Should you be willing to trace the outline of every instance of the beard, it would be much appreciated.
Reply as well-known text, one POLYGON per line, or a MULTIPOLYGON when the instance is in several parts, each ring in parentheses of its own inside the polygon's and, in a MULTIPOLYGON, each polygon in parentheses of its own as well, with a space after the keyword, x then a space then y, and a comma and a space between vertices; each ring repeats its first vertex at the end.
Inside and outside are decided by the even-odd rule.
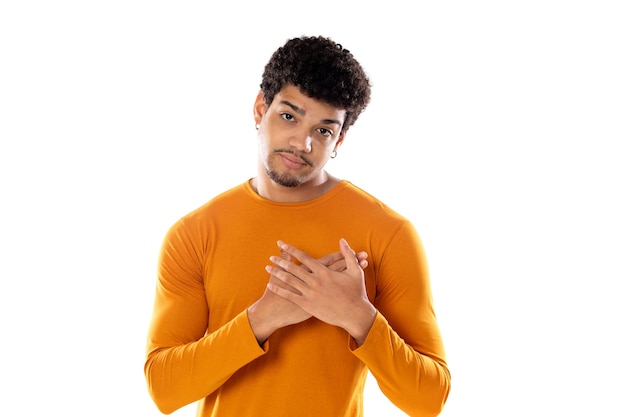
POLYGON ((269 178, 277 184, 289 188, 293 188, 298 186, 302 184, 303 180, 304 179, 286 174, 282 174, 268 167, 266 170, 269 178))
MULTIPOLYGON (((302 176, 292 175, 288 173, 282 173, 274 166, 274 162, 269 158, 265 166, 267 175, 272 181, 279 185, 289 188, 293 188, 299 186, 307 180, 307 176, 302 176)), ((313 163, 306 156, 302 155, 298 155, 298 157, 311 167, 313 167, 313 163)), ((281 149, 277 149, 273 151, 276 153, 281 152, 294 154, 296 153, 290 150, 281 149)))

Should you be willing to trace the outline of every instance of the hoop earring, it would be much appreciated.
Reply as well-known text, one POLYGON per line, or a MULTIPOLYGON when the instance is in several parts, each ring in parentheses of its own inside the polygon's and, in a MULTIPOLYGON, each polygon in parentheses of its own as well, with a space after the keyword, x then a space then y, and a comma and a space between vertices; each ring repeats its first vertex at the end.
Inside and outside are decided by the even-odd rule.
POLYGON ((333 159, 337 157, 337 151, 335 150, 334 149, 330 156, 331 159, 333 159))

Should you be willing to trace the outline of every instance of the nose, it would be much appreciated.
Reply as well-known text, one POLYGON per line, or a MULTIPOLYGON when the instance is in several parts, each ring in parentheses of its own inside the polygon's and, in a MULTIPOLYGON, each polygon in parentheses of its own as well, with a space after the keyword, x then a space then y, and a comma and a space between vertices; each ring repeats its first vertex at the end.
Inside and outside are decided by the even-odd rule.
POLYGON ((289 145, 301 152, 306 153, 311 152, 312 148, 312 138, 308 131, 303 131, 303 130, 296 133, 290 137, 289 141, 289 145))

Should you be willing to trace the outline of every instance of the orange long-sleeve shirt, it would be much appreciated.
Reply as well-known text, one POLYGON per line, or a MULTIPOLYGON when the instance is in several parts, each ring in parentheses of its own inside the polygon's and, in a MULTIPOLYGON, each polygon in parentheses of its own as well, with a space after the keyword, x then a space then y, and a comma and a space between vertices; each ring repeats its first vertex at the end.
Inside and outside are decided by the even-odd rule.
POLYGON ((198 416, 355 417, 363 415, 363 388, 369 368, 383 392, 392 402, 411 416, 436 416, 444 405, 450 388, 450 376, 447 368, 442 340, 434 312, 426 261, 419 237, 410 222, 373 197, 345 180, 324 195, 304 203, 279 203, 262 199, 246 182, 220 195, 175 223, 165 237, 160 255, 154 311, 149 331, 145 369, 149 391, 160 411, 167 413, 198 400, 198 416), (263 294, 269 278, 264 269, 270 255, 278 254, 276 242, 280 239, 318 258, 336 251, 343 236, 356 251, 365 251, 369 254, 365 277, 368 297, 379 311, 364 343, 358 349, 344 330, 313 319, 275 331, 263 346, 259 346, 248 322, 247 308, 263 294))

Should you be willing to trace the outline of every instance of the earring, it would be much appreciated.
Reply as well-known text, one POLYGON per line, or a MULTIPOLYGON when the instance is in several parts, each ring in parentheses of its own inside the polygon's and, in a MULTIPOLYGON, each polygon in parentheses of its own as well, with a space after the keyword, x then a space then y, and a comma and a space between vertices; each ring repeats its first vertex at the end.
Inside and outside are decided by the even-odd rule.
POLYGON ((336 158, 337 154, 337 151, 335 150, 334 149, 330 156, 331 160, 332 159, 336 158))
POLYGON ((255 126, 256 130, 259 130, 259 125, 260 127, 259 123, 256 123, 255 126))

